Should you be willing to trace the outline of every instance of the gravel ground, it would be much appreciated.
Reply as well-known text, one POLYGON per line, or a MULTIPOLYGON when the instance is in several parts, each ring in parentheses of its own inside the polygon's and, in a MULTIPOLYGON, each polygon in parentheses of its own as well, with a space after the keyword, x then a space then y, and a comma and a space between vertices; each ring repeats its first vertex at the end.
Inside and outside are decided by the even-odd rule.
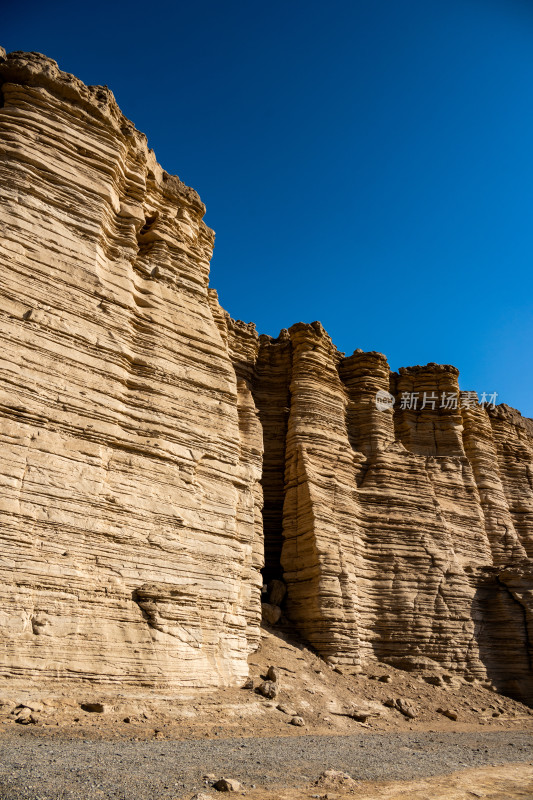
POLYGON ((302 786, 317 778, 325 769, 339 769, 360 780, 415 779, 475 767, 533 761, 533 740, 529 733, 507 731, 479 733, 370 734, 343 736, 303 736, 295 738, 280 737, 148 742, 75 741, 66 739, 45 740, 24 735, 10 737, 1 741, 0 784, 0 800, 155 800, 166 800, 179 797, 189 798, 195 791, 205 790, 204 775, 211 774, 239 779, 245 791, 253 785, 270 789, 277 787, 302 786))

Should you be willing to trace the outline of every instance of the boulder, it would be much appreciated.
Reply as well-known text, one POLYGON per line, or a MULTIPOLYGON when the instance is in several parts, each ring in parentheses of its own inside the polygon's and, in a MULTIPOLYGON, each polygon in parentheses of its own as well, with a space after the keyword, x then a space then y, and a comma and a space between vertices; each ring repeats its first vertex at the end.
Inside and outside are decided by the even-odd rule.
POLYGON ((450 719, 450 720, 455 721, 458 719, 458 714, 455 710, 447 708, 443 708, 439 707, 438 709, 437 707, 437 712, 450 719))
POLYGON ((214 783, 214 787, 217 791, 224 792, 235 792, 240 791, 241 787, 240 782, 234 779, 226 778, 222 778, 214 783))
POLYGON ((278 684, 270 680, 266 680, 261 683, 257 688, 257 692, 266 698, 271 699, 275 697, 278 694, 279 688, 278 684))
POLYGON ((275 683, 280 683, 280 679, 281 675, 279 668, 273 666, 269 666, 267 673, 267 679, 275 683))

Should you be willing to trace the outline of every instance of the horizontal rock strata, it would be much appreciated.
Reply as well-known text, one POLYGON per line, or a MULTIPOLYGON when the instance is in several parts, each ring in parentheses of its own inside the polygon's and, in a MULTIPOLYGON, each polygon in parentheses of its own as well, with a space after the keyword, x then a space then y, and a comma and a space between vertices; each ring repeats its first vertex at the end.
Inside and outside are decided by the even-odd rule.
POLYGON ((214 235, 202 220, 205 209, 197 194, 159 166, 144 137, 123 117, 107 87, 88 87, 40 54, 14 53, 0 60, 3 201, 0 213, 0 330, 3 344, 0 365, 0 608, 1 678, 13 682, 86 682, 163 690, 240 684, 247 674, 247 654, 258 646, 261 605, 270 624, 289 619, 329 662, 362 665, 378 660, 409 670, 444 670, 491 681, 502 691, 532 702, 533 423, 509 407, 452 402, 459 392, 457 369, 434 363, 391 372, 382 353, 339 353, 319 323, 293 325, 276 339, 256 333, 255 326, 230 319, 207 282, 214 235), (261 599, 263 578, 270 588, 261 599))
POLYGON ((276 340, 261 336, 253 392, 264 427, 265 553, 278 552, 288 588, 286 612, 316 649, 331 661, 359 665, 377 660, 408 669, 444 669, 491 681, 502 691, 533 700, 531 625, 533 605, 531 570, 533 423, 505 405, 493 408, 473 402, 441 409, 441 398, 459 397, 458 372, 454 367, 432 364, 390 372, 384 355, 357 351, 348 358, 338 352, 320 324, 296 324, 276 340), (283 492, 266 470, 271 463, 278 466, 285 463, 283 492), (378 409, 376 393, 390 392, 395 399, 394 408, 378 409), (419 396, 418 408, 402 408, 402 397, 419 396), (424 395, 438 399, 421 408, 424 395))
POLYGON ((205 209, 196 193, 159 167, 143 136, 122 116, 109 89, 85 86, 41 55, 13 53, 0 63, 1 92, 0 133, 3 144, 0 173, 4 193, 1 220, 0 330, 2 339, 0 408, 1 485, 0 490, 0 604, 1 674, 4 678, 81 680, 166 688, 240 683, 247 673, 246 654, 258 643, 262 555, 260 478, 262 443, 248 393, 240 385, 210 308, 207 283, 214 236, 202 221, 205 209))

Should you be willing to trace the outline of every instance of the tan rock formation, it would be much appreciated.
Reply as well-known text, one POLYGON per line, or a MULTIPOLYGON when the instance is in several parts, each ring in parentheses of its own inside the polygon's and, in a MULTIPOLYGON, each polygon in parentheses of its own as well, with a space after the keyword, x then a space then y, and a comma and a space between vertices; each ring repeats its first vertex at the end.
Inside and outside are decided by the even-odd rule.
POLYGON ((246 655, 258 645, 262 577, 271 587, 263 596, 264 617, 274 624, 282 611, 330 662, 357 665, 380 660, 401 668, 429 670, 437 681, 441 670, 492 680, 501 690, 532 701, 533 422, 510 408, 448 403, 458 392, 458 370, 437 364, 391 371, 383 354, 358 351, 346 359, 318 323, 298 323, 274 340, 224 313, 207 281, 214 234, 201 221, 205 210, 197 194, 159 167, 143 136, 121 114, 108 88, 88 87, 40 54, 13 53, 0 61, 3 202, 0 212, 0 328, 2 339, 0 403, 0 575, 1 678, 11 681, 85 681, 165 690, 242 683, 247 673, 246 655), (397 398, 394 407, 377 407, 376 393, 397 398))
MULTIPOLYGON (((492 409, 475 404, 441 409, 441 398, 458 397, 457 369, 436 364, 403 369, 392 375, 382 354, 357 351, 348 358, 338 353, 320 324, 298 324, 277 341, 262 337, 258 358, 255 397, 261 419, 265 418, 265 464, 277 459, 285 444, 285 492, 265 494, 264 520, 283 517, 281 562, 288 587, 287 612, 310 642, 332 662, 359 664, 377 659, 408 669, 435 667, 492 680, 500 689, 520 697, 533 698, 531 614, 533 610, 531 546, 533 495, 533 423, 505 405, 492 409), (263 364, 271 364, 278 397, 290 397, 286 435, 278 418, 269 425, 270 399, 263 391, 263 364), (378 410, 376 392, 390 392, 397 398, 393 409, 378 410), (419 397, 418 408, 401 407, 404 393, 419 397), (422 410, 424 391, 428 402, 422 410)), ((279 545, 279 531, 271 533, 265 523, 266 553, 270 534, 279 545)))
POLYGON ((246 654, 258 641, 262 555, 259 484, 262 443, 249 393, 238 381, 210 309, 207 285, 214 233, 201 221, 205 210, 197 194, 159 167, 143 136, 121 114, 109 89, 86 86, 42 55, 13 53, 0 63, 3 208, 1 219, 0 325, 2 340, 0 412, 1 479, 0 630, 3 676, 169 687, 204 686, 241 682, 247 673, 246 654))

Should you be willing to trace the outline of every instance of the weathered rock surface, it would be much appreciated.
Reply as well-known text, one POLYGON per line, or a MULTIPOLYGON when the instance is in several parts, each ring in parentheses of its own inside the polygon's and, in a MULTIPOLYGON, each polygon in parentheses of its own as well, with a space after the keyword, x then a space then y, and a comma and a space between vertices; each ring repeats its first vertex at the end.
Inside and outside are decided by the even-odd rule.
POLYGON ((434 364, 390 372, 384 355, 357 351, 348 358, 338 352, 320 324, 297 324, 275 340, 261 336, 253 395, 264 425, 265 463, 279 462, 282 450, 285 467, 284 492, 265 491, 265 554, 279 552, 287 592, 286 611, 312 645, 332 662, 359 665, 376 659, 406 669, 441 669, 492 680, 499 690, 532 700, 532 644, 533 421, 504 405, 494 408, 466 402, 447 408, 440 398, 459 395, 456 368, 434 364), (270 396, 263 394, 265 364, 272 364, 277 397, 290 397, 286 425, 269 417, 270 396), (380 390, 396 397, 394 409, 378 410, 375 399, 380 390), (418 409, 401 408, 404 394, 419 396, 418 409), (281 532, 266 523, 282 517, 281 532), (421 409, 424 393, 437 401, 421 409), (287 387, 279 386, 282 374, 287 387))
POLYGON ((202 221, 205 208, 196 193, 159 166, 145 139, 121 113, 108 88, 86 86, 40 54, 13 53, 0 62, 2 104, 0 110, 2 205, 1 219, 0 334, 2 338, 0 412, 1 483, 0 636, 2 643, 1 676, 10 679, 108 682, 156 687, 206 686, 242 682, 247 673, 246 655, 258 642, 262 554, 260 473, 262 440, 248 389, 233 368, 227 342, 221 339, 208 299, 208 271, 214 236, 202 221))
POLYGON ((197 194, 159 167, 143 136, 123 117, 107 87, 88 87, 40 54, 14 53, 0 60, 0 176, 4 189, 0 218, 0 333, 3 345, 0 366, 0 640, 3 650, 0 677, 10 681, 90 682, 161 689, 244 684, 247 654, 258 646, 262 584, 265 619, 292 620, 312 646, 333 664, 363 665, 377 661, 438 676, 446 672, 490 681, 500 690, 533 701, 533 423, 509 407, 442 401, 458 393, 458 370, 437 363, 391 371, 382 353, 339 353, 319 323, 293 325, 276 339, 256 333, 254 324, 231 320, 207 285, 214 233, 201 221, 205 210, 197 194), (395 396, 394 408, 377 408, 377 391, 395 396), (413 393, 419 400, 416 408, 400 401, 413 393))

